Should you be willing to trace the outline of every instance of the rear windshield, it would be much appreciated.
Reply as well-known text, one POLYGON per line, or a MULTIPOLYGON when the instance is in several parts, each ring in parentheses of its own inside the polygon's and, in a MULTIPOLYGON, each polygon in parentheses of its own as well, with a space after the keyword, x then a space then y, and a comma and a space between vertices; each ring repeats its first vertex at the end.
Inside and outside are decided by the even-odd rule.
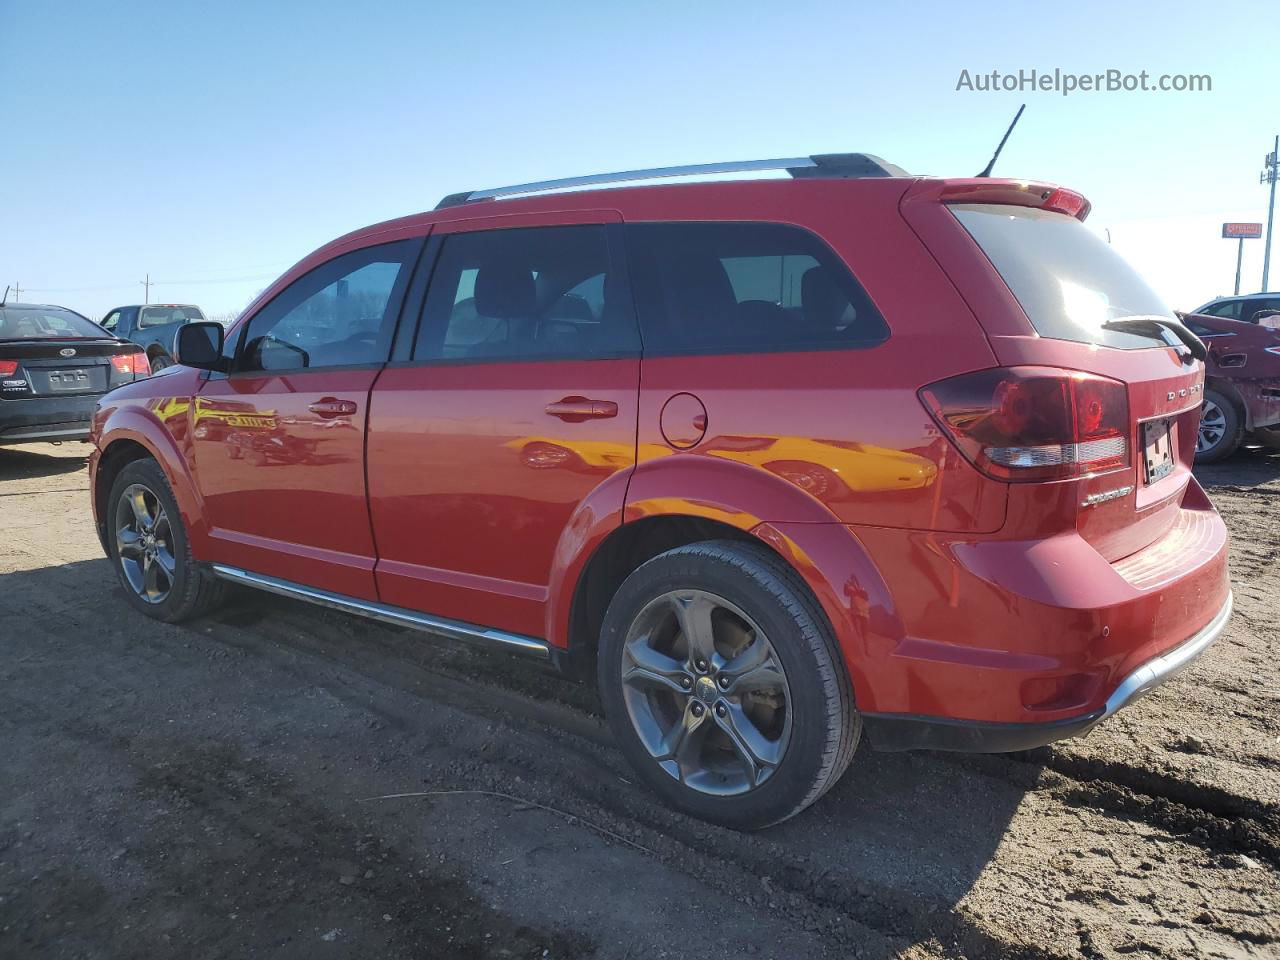
POLYGON ((55 307, 45 308, 14 307, 0 307, 0 340, 68 338, 107 338, 111 335, 101 327, 84 317, 67 310, 55 307))
POLYGON ((1177 321, 1171 309, 1112 248, 1073 217, 1028 207, 984 204, 980 205, 953 205, 950 209, 986 254, 1018 300, 1036 331, 1043 337, 1123 348, 1146 348, 1167 343, 1160 335, 1104 329, 1105 322, 1122 318, 1152 316, 1177 321))
POLYGON ((202 313, 197 307, 189 306, 153 306, 155 307, 142 307, 138 324, 140 328, 192 321, 201 321, 205 319, 202 313))

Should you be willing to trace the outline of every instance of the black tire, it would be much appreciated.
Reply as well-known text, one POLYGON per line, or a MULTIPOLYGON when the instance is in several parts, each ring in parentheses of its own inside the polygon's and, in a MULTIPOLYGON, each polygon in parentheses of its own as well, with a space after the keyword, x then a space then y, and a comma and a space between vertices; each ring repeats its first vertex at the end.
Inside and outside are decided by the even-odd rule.
MULTIPOLYGON (((129 603, 146 615, 165 622, 176 623, 202 615, 222 603, 228 584, 216 578, 192 558, 188 539, 178 506, 163 470, 154 459, 145 458, 128 463, 116 477, 106 503, 105 518, 109 559, 129 603), (156 537, 173 561, 172 575, 164 574, 170 584, 163 596, 148 601, 131 580, 125 560, 121 555, 118 518, 130 503, 125 492, 140 489, 150 494, 162 509, 165 521, 156 537)), ((136 572, 143 561, 132 561, 136 572)))
POLYGON ((158 353, 149 359, 150 370, 154 373, 174 365, 174 361, 166 354, 162 353, 158 353))
POLYGON ((1231 397, 1213 388, 1206 388, 1203 395, 1201 428, 1198 437, 1195 463, 1215 463, 1225 459, 1237 451, 1243 439, 1243 425, 1238 408, 1231 397), (1216 429, 1208 429, 1211 422, 1216 429))
MULTIPOLYGON (((854 754, 862 730, 850 679, 830 626, 819 604, 795 571, 766 547, 734 541, 707 541, 673 549, 643 564, 626 579, 609 605, 603 625, 598 660, 598 685, 608 720, 621 749, 642 780, 671 805, 698 818, 741 830, 760 829, 794 816, 823 795, 843 774, 854 754), (667 760, 665 769, 642 738, 628 708, 627 689, 635 699, 635 687, 623 685, 624 666, 634 671, 627 644, 633 622, 642 636, 648 636, 637 618, 681 591, 695 591, 701 596, 725 599, 759 627, 747 637, 763 633, 783 673, 789 726, 782 754, 765 778, 732 795, 714 795, 686 784, 681 760, 667 760), (680 773, 668 772, 673 764, 680 773)), ((681 668, 693 671, 692 653, 681 668)), ((699 676, 693 689, 700 690, 705 680, 699 676)), ((723 736, 723 732, 711 727, 709 736, 723 736)), ((679 701, 679 689, 674 694, 660 693, 679 701)))

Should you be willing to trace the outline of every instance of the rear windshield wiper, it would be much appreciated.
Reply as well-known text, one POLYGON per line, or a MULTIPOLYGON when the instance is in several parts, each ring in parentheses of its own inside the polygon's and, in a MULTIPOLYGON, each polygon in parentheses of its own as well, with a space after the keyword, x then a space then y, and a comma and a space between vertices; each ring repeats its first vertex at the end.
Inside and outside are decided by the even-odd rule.
POLYGON ((1182 324, 1174 320, 1151 316, 1114 319, 1104 322, 1101 327, 1111 330, 1153 334, 1172 347, 1173 345, 1164 334, 1165 330, 1171 333, 1185 346, 1187 351, 1194 359, 1204 361, 1207 356, 1207 349, 1202 340, 1182 324))

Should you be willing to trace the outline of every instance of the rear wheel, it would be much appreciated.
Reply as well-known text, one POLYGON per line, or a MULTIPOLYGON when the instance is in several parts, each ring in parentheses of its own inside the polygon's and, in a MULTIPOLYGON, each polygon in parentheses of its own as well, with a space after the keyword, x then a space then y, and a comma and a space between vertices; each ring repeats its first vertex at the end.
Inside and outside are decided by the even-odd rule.
POLYGON ((1230 398, 1215 389, 1205 389, 1203 397, 1195 460, 1199 463, 1213 463, 1225 459, 1237 450, 1242 440, 1243 428, 1237 408, 1230 398))
POLYGON ((202 614, 222 600, 226 586, 193 561, 180 513, 161 466, 152 459, 143 459, 127 464, 115 479, 107 503, 108 546, 110 557, 128 601, 147 615, 166 622, 177 622, 202 614))
POLYGON ((789 818, 811 804, 837 781, 852 757, 861 730, 849 679, 829 625, 816 601, 792 569, 764 547, 729 541, 713 541, 676 548, 634 570, 616 594, 606 614, 599 656, 599 687, 609 721, 624 753, 644 781, 672 805, 695 816, 738 829, 755 829, 789 818))

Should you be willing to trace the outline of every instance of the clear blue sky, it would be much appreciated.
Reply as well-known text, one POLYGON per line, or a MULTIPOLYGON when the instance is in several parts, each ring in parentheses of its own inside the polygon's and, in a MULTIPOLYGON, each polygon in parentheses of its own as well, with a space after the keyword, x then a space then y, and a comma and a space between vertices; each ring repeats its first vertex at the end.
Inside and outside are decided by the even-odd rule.
MULTIPOLYGON (((1231 287, 1236 249, 1217 235, 1221 220, 1265 220, 1266 192, 1256 180, 1280 123, 1280 18, 1275 3, 879 3, 727 2, 629 3, 223 2, 216 3, 0 0, 0 285, 19 281, 26 299, 63 303, 97 317, 116 304, 141 301, 144 272, 159 282, 151 298, 200 303, 211 314, 237 312, 274 276, 318 245, 354 227, 432 207, 443 194, 469 188, 632 167, 857 150, 880 154, 913 172, 970 176, 983 166, 1019 101, 1029 106, 996 171, 1001 174, 1052 180, 1083 190, 1094 202, 1091 226, 1112 229, 1113 241, 1176 306, 1190 307, 1231 287), (1031 69, 1211 74, 1209 93, 976 93, 955 91, 960 71, 1031 69)), ((1246 242, 1245 290, 1259 285, 1263 241, 1246 242)), ((1270 285, 1280 288, 1280 250, 1270 285)))

